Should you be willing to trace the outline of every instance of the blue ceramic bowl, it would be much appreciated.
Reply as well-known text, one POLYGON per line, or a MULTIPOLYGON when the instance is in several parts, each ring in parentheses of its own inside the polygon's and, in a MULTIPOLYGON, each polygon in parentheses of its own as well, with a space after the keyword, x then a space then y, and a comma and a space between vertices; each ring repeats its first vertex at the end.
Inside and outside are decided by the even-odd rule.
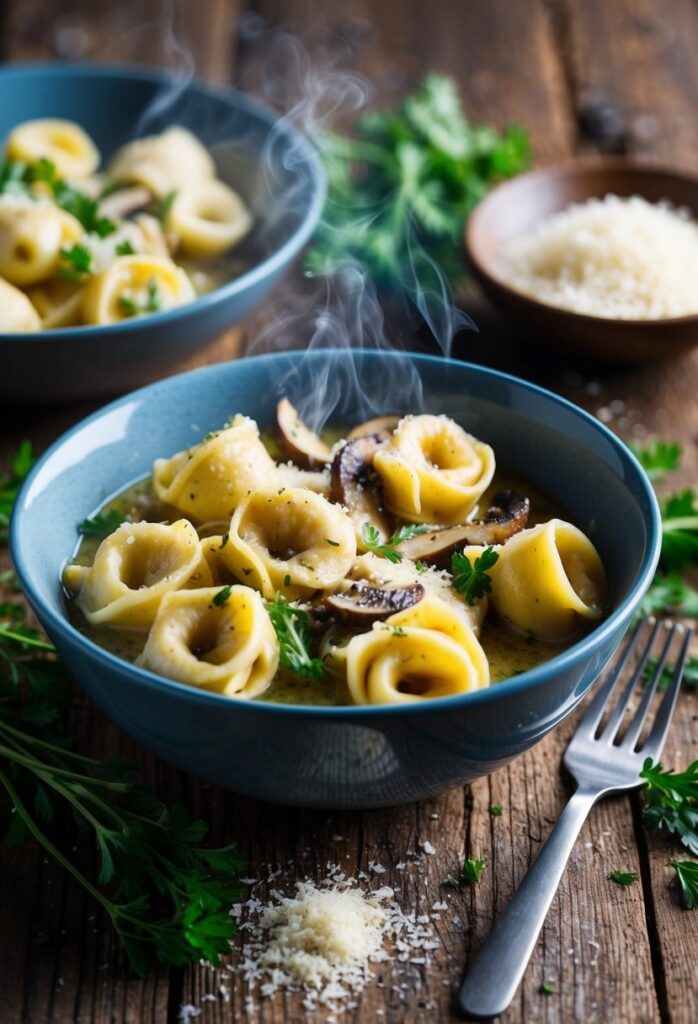
POLYGON ((576 706, 613 653, 653 575, 659 553, 660 523, 657 501, 643 471, 629 450, 597 420, 564 400, 523 381, 487 369, 432 357, 361 354, 348 373, 349 354, 327 350, 260 357, 224 364, 173 377, 122 398, 82 422, 53 445, 37 464, 19 495, 11 525, 11 550, 18 576, 37 615, 79 683, 122 728, 165 759, 212 782, 266 800, 313 807, 376 807, 426 797, 493 771, 537 742, 576 706), (377 380, 405 381, 405 370, 415 375, 409 386, 422 385, 424 409, 448 414, 495 448, 498 459, 550 493, 595 541, 610 576, 612 612, 594 631, 564 653, 538 668, 477 693, 397 707, 307 707, 237 701, 172 682, 123 662, 92 643, 69 623, 60 582, 61 569, 77 545, 76 523, 128 483, 149 473, 154 459, 187 447, 239 410, 268 425, 280 392, 321 400, 320 382, 339 380, 343 422, 360 405, 356 387, 372 388, 377 380))
POLYGON ((51 63, 7 66, 0 70, 0 141, 21 121, 43 117, 69 118, 81 124, 94 139, 104 160, 128 140, 178 124, 191 128, 213 154, 220 177, 241 193, 255 217, 255 228, 239 249, 250 268, 227 284, 185 306, 116 325, 66 328, 31 334, 0 334, 0 399, 34 402, 119 393, 153 379, 236 323, 269 292, 312 233, 325 199, 324 175, 313 147, 288 123, 237 91, 217 89, 197 81, 183 82, 166 73, 136 68, 51 63))

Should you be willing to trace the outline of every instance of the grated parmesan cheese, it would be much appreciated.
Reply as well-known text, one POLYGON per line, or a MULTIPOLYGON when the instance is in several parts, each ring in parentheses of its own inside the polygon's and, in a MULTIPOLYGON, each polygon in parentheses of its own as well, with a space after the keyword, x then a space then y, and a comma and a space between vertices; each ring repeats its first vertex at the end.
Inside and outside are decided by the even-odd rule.
POLYGON ((308 880, 295 883, 295 893, 289 897, 274 891, 272 900, 264 905, 253 899, 233 907, 233 916, 243 920, 239 928, 245 940, 230 970, 241 972, 249 987, 263 997, 270 997, 280 990, 301 991, 305 1009, 314 1011, 320 1004, 335 1013, 346 1009, 373 976, 371 964, 397 960, 396 970, 406 970, 408 965, 429 966, 431 951, 439 946, 427 915, 404 914, 395 900, 393 888, 386 886, 373 890, 363 890, 352 878, 347 878, 337 865, 328 865, 328 877, 318 885, 308 880))
POLYGON ((698 314, 698 224, 687 209, 674 207, 665 201, 653 204, 638 196, 623 198, 610 194, 601 199, 590 199, 546 218, 532 231, 509 242, 500 254, 499 273, 504 280, 517 290, 550 305, 589 315, 607 318, 651 320, 698 314))

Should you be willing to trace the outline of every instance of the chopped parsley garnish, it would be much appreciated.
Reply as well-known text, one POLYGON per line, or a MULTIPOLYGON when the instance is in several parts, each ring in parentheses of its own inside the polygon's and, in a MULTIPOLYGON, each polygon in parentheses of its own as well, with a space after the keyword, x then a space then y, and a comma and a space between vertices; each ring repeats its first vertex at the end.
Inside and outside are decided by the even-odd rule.
POLYGON ((698 592, 676 573, 661 574, 657 572, 650 587, 642 600, 638 609, 638 616, 644 616, 667 612, 679 616, 698 617, 698 592))
POLYGON ((105 513, 101 512, 92 517, 88 517, 78 524, 78 531, 82 536, 89 537, 104 537, 108 536, 116 530, 122 524, 131 521, 129 516, 125 515, 114 508, 105 513))
POLYGON ((83 243, 77 243, 70 247, 60 249, 60 257, 64 262, 59 268, 59 275, 66 280, 73 281, 80 281, 92 273, 92 250, 83 243))
POLYGON ((698 856, 698 760, 689 765, 684 772, 675 772, 670 769, 663 769, 661 763, 653 764, 651 758, 646 758, 640 776, 646 782, 643 788, 644 806, 643 822, 648 829, 663 828, 675 836, 694 854, 698 856))
POLYGON ((555 990, 553 984, 549 982, 543 982, 539 988, 539 993, 545 995, 550 995, 554 994, 555 990))
MULTIPOLYGON (((698 689, 698 655, 691 655, 686 658, 682 679, 682 685, 684 689, 694 690, 698 689)), ((664 690, 672 680, 675 666, 671 665, 664 665, 657 684, 658 690, 664 690)), ((652 678, 657 666, 657 659, 649 659, 642 674, 642 679, 646 684, 652 678)))
POLYGON ((152 213, 159 221, 162 226, 165 227, 171 211, 172 207, 177 195, 177 190, 172 190, 155 202, 152 213))
POLYGON ((325 538, 325 542, 329 545, 336 547, 340 547, 340 543, 336 541, 329 538, 325 538))
POLYGON ((670 866, 674 867, 678 879, 681 887, 683 903, 686 909, 693 909, 698 907, 698 862, 686 860, 682 861, 670 861, 670 866))
POLYGON ((229 538, 229 532, 227 532, 221 536, 221 542, 219 546, 219 550, 222 550, 227 545, 229 538))
POLYGON ((637 880, 638 876, 637 872, 626 872, 615 870, 610 870, 607 876, 609 879, 622 886, 628 886, 632 884, 637 880))
POLYGON ((125 295, 121 295, 118 300, 118 304, 122 311, 131 317, 140 314, 158 312, 161 308, 161 299, 159 289, 155 278, 151 277, 148 283, 146 301, 140 304, 133 299, 125 295))
POLYGON ((464 862, 458 879, 449 874, 443 879, 441 884, 453 888, 459 888, 463 885, 471 885, 479 882, 486 863, 484 859, 468 857, 464 862))
POLYGON ((678 468, 682 454, 682 446, 676 442, 666 442, 656 438, 651 438, 647 443, 641 444, 630 441, 629 446, 652 481, 657 481, 661 479, 668 473, 678 468))
POLYGON ((276 633, 280 646, 280 663, 297 675, 318 681, 324 680, 326 669, 322 659, 313 657, 310 652, 312 639, 307 612, 289 603, 281 593, 277 593, 273 601, 266 601, 265 605, 276 633))
POLYGON ((409 524, 398 527, 386 543, 381 543, 380 533, 378 529, 367 521, 362 527, 362 540, 366 549, 382 556, 392 563, 396 563, 402 560, 402 553, 395 549, 397 544, 428 531, 429 527, 425 525, 409 524))
POLYGON ((232 589, 231 585, 225 585, 215 594, 212 600, 213 605, 220 607, 225 606, 231 595, 232 589))
POLYGON ((493 803, 490 807, 490 813, 493 817, 497 817, 502 816, 503 812, 502 804, 493 803))
POLYGON ((480 599, 491 592, 491 579, 487 572, 497 563, 499 555, 492 546, 487 546, 472 564, 467 556, 461 553, 454 553, 451 558, 452 574, 452 584, 455 589, 464 596, 467 603, 472 606, 480 599))
POLYGON ((132 243, 129 239, 123 239, 117 243, 115 247, 115 254, 118 256, 134 255, 136 251, 132 243))
POLYGON ((36 163, 10 162, 5 163, 0 171, 0 192, 5 192, 33 196, 31 185, 41 182, 51 191, 53 199, 58 206, 76 218, 87 233, 97 234, 101 239, 116 231, 116 225, 110 219, 99 214, 98 202, 57 176, 55 166, 52 161, 41 157, 36 163))

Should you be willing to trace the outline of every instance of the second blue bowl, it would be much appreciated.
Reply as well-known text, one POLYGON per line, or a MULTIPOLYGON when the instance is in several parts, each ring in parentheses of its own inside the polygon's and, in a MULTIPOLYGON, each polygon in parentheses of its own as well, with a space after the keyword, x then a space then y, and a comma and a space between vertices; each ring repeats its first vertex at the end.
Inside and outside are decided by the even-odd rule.
POLYGON ((81 326, 28 334, 0 334, 0 400, 38 402, 117 393, 154 379, 236 323, 269 292, 312 233, 324 203, 324 175, 314 148, 292 125, 235 90, 216 89, 195 80, 186 83, 166 73, 137 68, 56 64, 6 66, 0 72, 0 141, 21 121, 54 116, 77 121, 95 141, 104 160, 131 138, 158 132, 175 123, 190 128, 212 152, 220 178, 240 192, 253 213, 256 225, 244 244, 250 256, 250 268, 223 286, 185 306, 108 326, 81 326))

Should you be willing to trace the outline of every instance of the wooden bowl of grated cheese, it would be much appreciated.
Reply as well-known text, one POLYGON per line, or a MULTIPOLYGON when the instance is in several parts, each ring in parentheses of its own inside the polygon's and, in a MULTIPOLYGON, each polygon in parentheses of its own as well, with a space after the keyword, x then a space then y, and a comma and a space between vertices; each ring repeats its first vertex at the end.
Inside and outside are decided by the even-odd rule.
POLYGON ((698 178, 665 168, 614 157, 582 159, 530 172, 496 187, 473 211, 466 229, 466 247, 472 271, 494 305, 551 343, 610 362, 635 362, 664 359, 698 344, 698 178))

